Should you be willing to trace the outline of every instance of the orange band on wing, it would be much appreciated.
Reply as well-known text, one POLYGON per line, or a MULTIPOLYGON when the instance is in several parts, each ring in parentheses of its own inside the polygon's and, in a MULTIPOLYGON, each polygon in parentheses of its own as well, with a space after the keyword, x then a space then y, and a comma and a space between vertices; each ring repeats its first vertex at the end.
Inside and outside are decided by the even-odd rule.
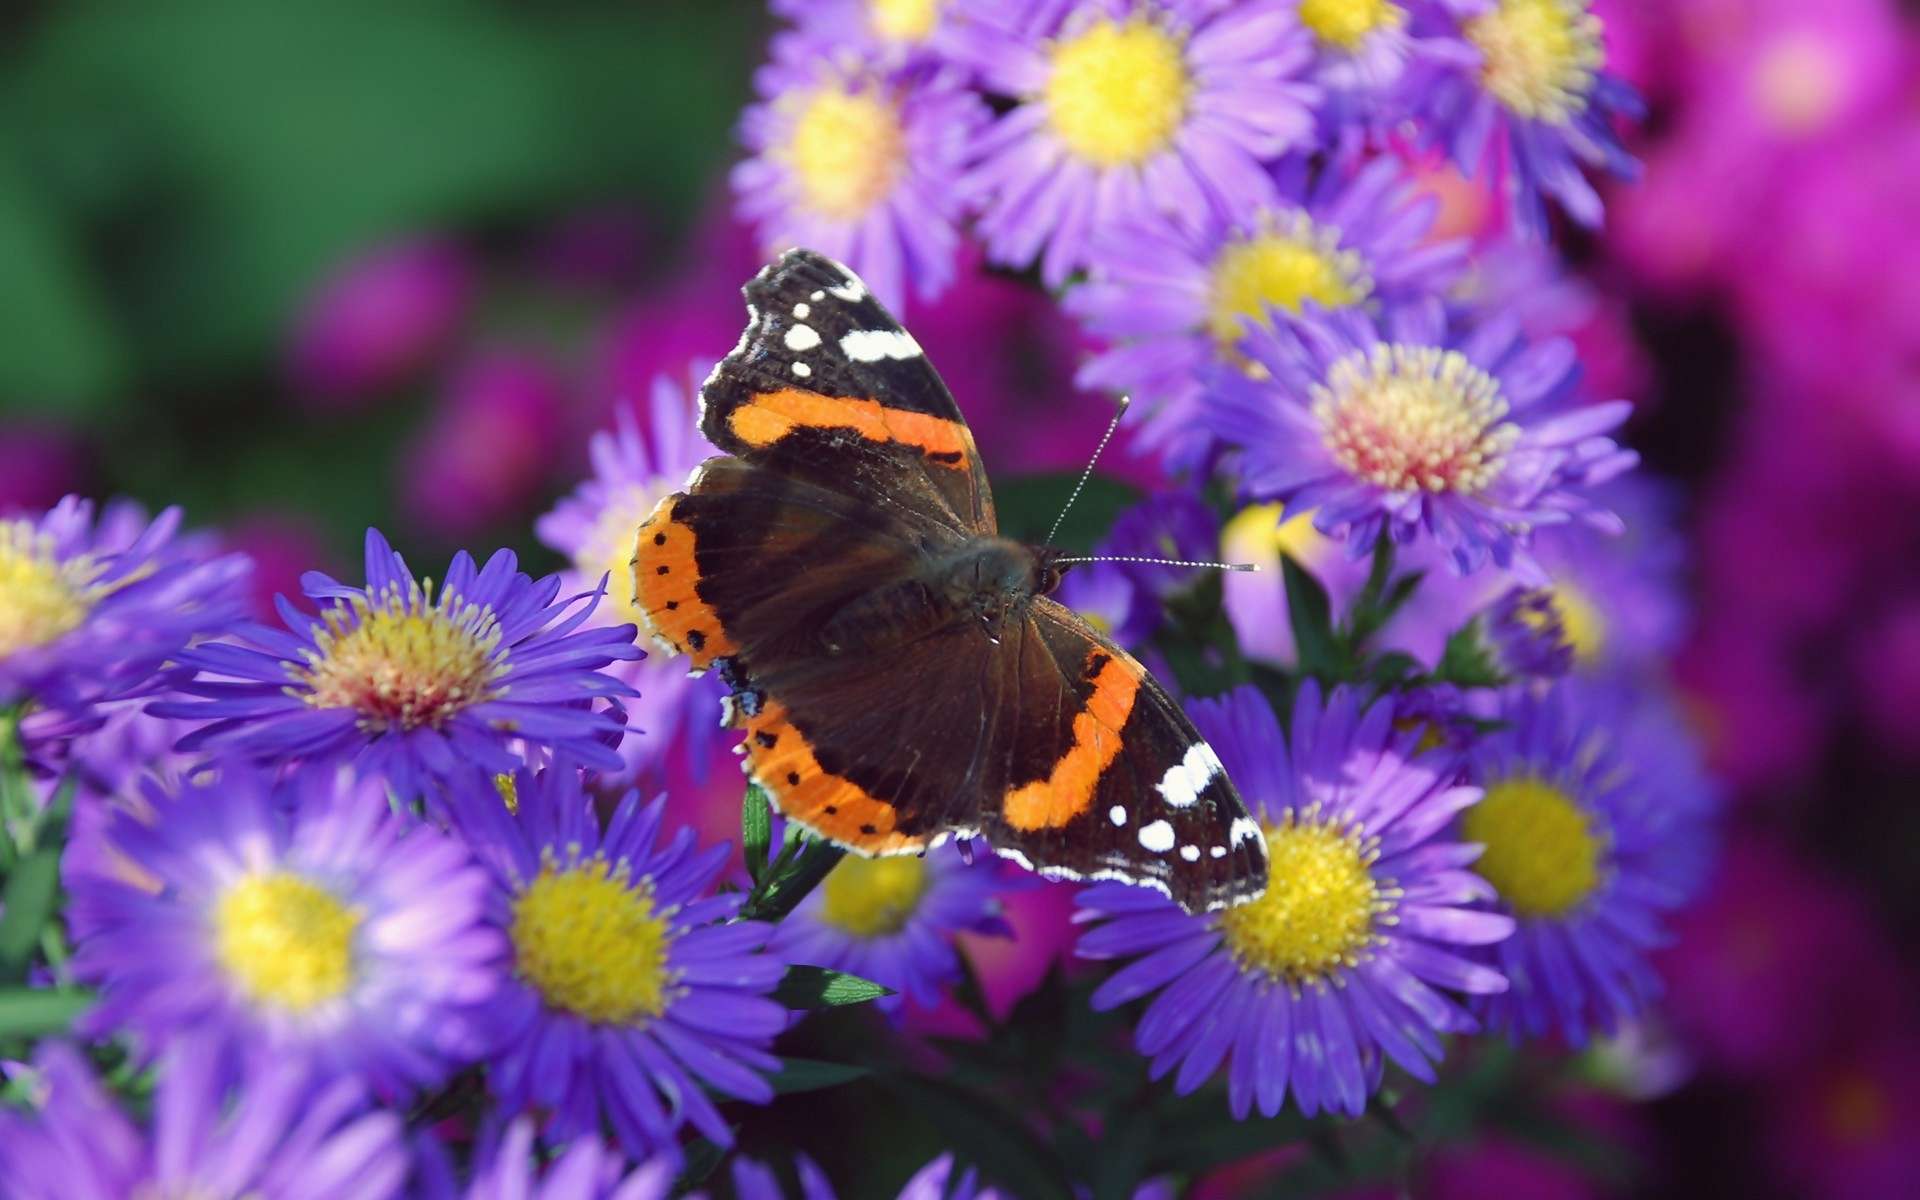
POLYGON ((797 427, 848 428, 873 441, 902 443, 919 449, 940 465, 967 470, 974 446, 964 425, 928 414, 883 406, 875 400, 830 397, 804 390, 788 389, 757 395, 727 415, 732 433, 753 447, 771 446, 797 427))
POLYGON ((681 495, 665 496, 638 529, 632 565, 633 594, 647 632, 669 651, 689 655, 696 669, 705 670, 715 658, 737 653, 718 616, 698 595, 699 572, 695 556, 696 539, 693 529, 675 518, 675 506, 681 495))
POLYGON ((749 774, 773 799, 783 813, 814 832, 866 855, 901 854, 924 847, 926 838, 896 830, 897 811, 891 804, 870 794, 849 780, 824 772, 804 734, 787 719, 787 709, 776 702, 769 702, 755 715, 736 714, 735 722, 747 729, 746 750, 749 774))
POLYGON ((1073 724, 1074 743, 1054 767, 1049 777, 1010 791, 1005 797, 1002 816, 1010 826, 1023 832, 1064 826, 1089 808, 1103 772, 1109 767, 1122 748, 1121 734, 1131 713, 1141 681, 1140 668, 1120 657, 1096 648, 1089 660, 1103 655, 1106 659, 1092 679, 1093 690, 1083 711, 1075 716, 1073 724))

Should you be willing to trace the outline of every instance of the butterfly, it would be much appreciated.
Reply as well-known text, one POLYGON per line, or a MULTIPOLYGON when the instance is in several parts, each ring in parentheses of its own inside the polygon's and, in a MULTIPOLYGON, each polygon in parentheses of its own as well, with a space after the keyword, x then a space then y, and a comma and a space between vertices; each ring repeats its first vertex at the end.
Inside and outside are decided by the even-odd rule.
POLYGON ((1219 909, 1261 894, 1267 882, 1266 842, 1209 744, 1136 659, 1049 595, 1062 579, 1061 552, 999 537, 992 493, 967 422, 919 346, 846 267, 809 250, 789 250, 744 287, 750 320, 738 344, 701 388, 701 431, 723 454, 699 466, 683 490, 663 498, 638 530, 632 565, 636 604, 653 639, 727 682, 723 723, 745 732, 743 768, 784 815, 812 833, 865 856, 919 853, 949 837, 980 837, 996 852, 1048 877, 1121 880, 1158 889, 1190 912, 1219 909))

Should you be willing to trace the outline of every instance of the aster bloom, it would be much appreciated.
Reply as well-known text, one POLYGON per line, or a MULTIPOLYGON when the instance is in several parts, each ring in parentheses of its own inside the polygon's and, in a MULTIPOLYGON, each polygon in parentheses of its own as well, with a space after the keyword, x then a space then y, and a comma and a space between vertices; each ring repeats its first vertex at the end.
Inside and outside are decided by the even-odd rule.
POLYGON ((342 265, 309 299, 297 321, 289 351, 288 371, 303 391, 341 399, 363 395, 397 384, 427 365, 452 338, 464 320, 476 288, 476 271, 465 250, 456 243, 425 237, 376 247, 342 265))
POLYGON ((355 1076, 392 1095, 439 1081, 452 1063, 478 1052, 472 1006, 486 1002, 498 987, 504 940, 483 919, 487 877, 457 840, 393 815, 381 788, 332 769, 308 770, 276 788, 249 771, 230 768, 171 793, 148 781, 140 805, 114 810, 99 835, 107 846, 101 869, 74 878, 76 927, 85 931, 74 959, 75 974, 101 990, 85 1026, 96 1035, 127 1027, 149 1048, 165 1047, 194 1029, 217 1029, 241 1051, 313 1060, 329 1073, 355 1076))
POLYGON ((740 214, 757 227, 763 245, 775 250, 803 244, 849 264, 888 307, 901 309, 911 280, 916 297, 931 300, 954 279, 960 209, 957 186, 971 140, 990 115, 957 70, 887 70, 831 41, 791 34, 775 39, 772 60, 755 75, 761 101, 742 115, 741 136, 752 156, 735 168, 732 177, 740 214))
POLYGON ((957 846, 945 845, 922 856, 871 858, 848 855, 773 933, 768 949, 778 958, 841 970, 882 984, 898 993, 877 1002, 892 1011, 909 1001, 922 1008, 937 1005, 944 990, 960 978, 961 968, 953 937, 961 931, 1009 936, 997 893, 1007 886, 997 861, 964 862, 957 846))
POLYGON ((476 777, 455 801, 458 823, 495 876, 489 912, 511 943, 512 977, 488 1012, 496 1035, 487 1079, 506 1116, 538 1108, 551 1114, 543 1132, 556 1140, 597 1135, 605 1118, 630 1154, 641 1158, 668 1145, 684 1121, 717 1144, 730 1144, 732 1133, 704 1089, 759 1103, 773 1096, 765 1075, 779 1066, 765 1046, 786 1024, 786 1010, 766 996, 786 970, 782 960, 761 952, 770 930, 757 921, 720 924, 739 910, 740 895, 706 896, 729 856, 725 844, 698 850, 689 828, 660 845, 663 800, 644 805, 629 792, 603 828, 575 770, 562 768, 513 776, 517 803, 510 813, 490 781, 476 777))
POLYGON ((1484 10, 1463 20, 1462 33, 1480 61, 1468 67, 1437 63, 1410 72, 1409 85, 1423 97, 1419 117, 1432 138, 1444 145, 1462 170, 1473 176, 1492 166, 1521 229, 1544 236, 1546 219, 1542 196, 1552 196, 1579 225, 1596 228, 1602 220, 1602 200, 1580 172, 1583 163, 1622 177, 1633 177, 1639 167, 1620 142, 1613 125, 1619 118, 1636 119, 1644 112, 1638 96, 1627 83, 1606 71, 1602 24, 1585 0, 1496 0, 1484 10))
POLYGON ((256 1058, 237 1082, 224 1079, 213 1047, 190 1040, 179 1043, 160 1064, 150 1132, 139 1128, 115 1106, 75 1049, 54 1041, 41 1046, 33 1067, 42 1101, 32 1115, 0 1109, 0 1178, 12 1200, 123 1200, 127 1197, 257 1197, 261 1200, 317 1200, 344 1195, 380 1200, 401 1195, 408 1167, 400 1115, 363 1109, 361 1085, 349 1079, 318 1086, 298 1063, 256 1058))
POLYGON ((518 570, 515 554, 500 549, 480 569, 466 552, 456 554, 440 587, 420 583, 378 530, 367 531, 364 587, 350 587, 316 571, 302 577, 306 594, 321 605, 318 618, 279 601, 285 631, 254 623, 237 630, 237 642, 198 646, 179 658, 202 673, 178 689, 203 700, 152 705, 156 715, 212 722, 182 741, 181 750, 209 749, 272 764, 350 760, 363 772, 383 774, 397 796, 419 797, 426 782, 476 767, 497 773, 514 770, 516 744, 562 751, 590 769, 620 769, 621 755, 607 743, 622 735, 621 721, 605 707, 608 698, 631 695, 632 689, 600 670, 611 662, 641 658, 632 625, 584 628, 601 590, 557 600, 562 584, 557 574, 535 580, 518 570))
POLYGON ((1574 652, 1552 589, 1515 586, 1503 593, 1486 612, 1484 634, 1496 661, 1509 676, 1549 678, 1565 674, 1572 666, 1574 652))
POLYGON ((1470 776, 1486 789, 1486 798, 1462 817, 1457 835, 1486 849, 1477 866, 1519 925, 1512 939, 1494 948, 1491 956, 1512 984, 1507 993, 1482 998, 1478 1007, 1490 1026, 1520 1037, 1559 1035, 1576 1046, 1595 1033, 1611 1033, 1643 1010, 1659 988, 1646 956, 1665 940, 1665 914, 1687 898, 1689 881, 1678 877, 1674 864, 1703 866, 1706 854, 1693 852, 1710 833, 1702 804, 1675 806, 1657 781, 1675 763, 1649 740, 1622 738, 1616 718, 1636 701, 1613 685, 1565 679, 1544 696, 1520 689, 1505 694, 1494 717, 1503 724, 1474 745, 1470 776))
POLYGON ((26 702, 81 717, 92 704, 142 690, 191 640, 223 631, 243 617, 249 564, 243 556, 214 554, 204 538, 178 538, 181 510, 171 507, 149 521, 136 504, 115 501, 98 515, 92 502, 70 495, 39 517, 0 518, 0 710, 26 702))
POLYGON ((1321 123, 1327 139, 1345 146, 1357 142, 1367 129, 1404 114, 1407 92, 1395 86, 1415 60, 1439 66, 1473 67, 1479 58, 1442 14, 1449 10, 1475 11, 1485 6, 1483 0, 1404 0, 1299 0, 1296 16, 1311 36, 1316 60, 1310 77, 1327 91, 1321 123))
MULTIPOLYGON (((639 614, 632 601, 629 563, 634 551, 634 533, 660 498, 680 488, 694 468, 712 454, 712 447, 699 432, 696 396, 707 367, 697 364, 682 383, 664 375, 655 379, 642 423, 627 406, 617 410, 615 429, 595 435, 588 443, 593 475, 534 524, 540 541, 571 559, 572 569, 561 576, 567 589, 588 588, 604 575, 615 581, 608 603, 594 610, 594 624, 639 626, 639 614)), ((623 743, 625 778, 673 753, 696 770, 702 770, 708 751, 719 742, 718 704, 725 690, 717 678, 702 680, 689 677, 683 663, 663 658, 648 658, 615 664, 608 672, 637 690, 640 698, 629 707, 629 724, 638 732, 623 743)))
POLYGON ((1089 261, 1095 238, 1163 216, 1196 225, 1213 208, 1234 213, 1274 201, 1279 193, 1263 165, 1311 141, 1317 89, 1299 78, 1312 59, 1308 38, 1281 2, 1256 0, 1228 7, 1199 0, 1027 0, 1014 4, 974 0, 957 4, 944 48, 954 59, 977 70, 985 90, 1011 99, 1014 105, 975 141, 976 164, 963 184, 981 211, 979 230, 994 261, 1021 268, 1038 258, 1046 285, 1056 287, 1089 261))
POLYGON ((1444 1033, 1473 1031, 1477 1022, 1446 993, 1495 994, 1507 985, 1498 972, 1461 956, 1460 949, 1498 942, 1513 931, 1511 919, 1467 907, 1492 896, 1491 887, 1466 869, 1479 850, 1435 836, 1481 792, 1456 782, 1455 755, 1417 750, 1422 731, 1397 727, 1391 702, 1364 704, 1356 691, 1338 687, 1324 698, 1310 680, 1295 700, 1291 736, 1285 739, 1268 702, 1252 687, 1192 705, 1192 716, 1243 793, 1269 847, 1272 884, 1260 899, 1223 912, 1192 917, 1143 890, 1102 883, 1081 894, 1082 919, 1102 922, 1082 936, 1077 952, 1089 958, 1134 958, 1095 991, 1094 1006, 1107 1009, 1158 991, 1136 1030, 1135 1042, 1157 1077, 1177 1068, 1176 1090, 1191 1093, 1228 1059, 1228 1100, 1235 1116, 1278 1114, 1290 1091, 1300 1112, 1361 1113, 1389 1058, 1414 1076, 1431 1082, 1444 1033))
POLYGON ((1638 458, 1606 437, 1631 411, 1626 401, 1574 406, 1565 401, 1578 368, 1571 346, 1559 339, 1529 344, 1511 319, 1496 318, 1451 338, 1438 305, 1401 308, 1381 326, 1357 311, 1317 313, 1252 332, 1241 346, 1265 376, 1216 368, 1203 414, 1215 436, 1240 449, 1241 488, 1248 498, 1313 509, 1316 528, 1346 541, 1349 554, 1362 557, 1384 536, 1401 543, 1428 538, 1465 574, 1491 560, 1502 567, 1517 563, 1530 582, 1540 578, 1524 548, 1533 529, 1578 519, 1615 533, 1620 522, 1581 493, 1630 468, 1638 458))
POLYGON ((803 33, 835 47, 853 46, 889 67, 906 63, 924 64, 937 54, 944 21, 952 7, 952 0, 772 0, 770 8, 778 15, 797 24, 803 33))
POLYGON ((1067 293, 1066 307, 1112 348, 1086 362, 1076 378, 1079 385, 1133 395, 1148 407, 1147 440, 1165 449, 1174 465, 1189 465, 1205 451, 1205 438, 1195 436, 1193 416, 1202 390, 1202 369, 1215 364, 1246 365, 1237 345, 1251 326, 1271 322, 1275 313, 1298 314, 1308 301, 1326 311, 1359 307, 1375 313, 1451 287, 1464 268, 1464 243, 1427 239, 1438 201, 1418 194, 1408 173, 1395 160, 1379 159, 1354 172, 1330 166, 1309 184, 1304 160, 1294 159, 1273 174, 1280 194, 1265 203, 1244 202, 1202 216, 1196 229, 1162 220, 1114 230, 1092 240, 1087 282, 1067 293))
POLYGON ((658 1154, 634 1166, 597 1136, 577 1137, 549 1161, 538 1154, 534 1121, 524 1117, 509 1122, 504 1133, 476 1152, 476 1167, 464 1191, 455 1184, 451 1165, 437 1142, 427 1137, 419 1143, 413 1194, 423 1200, 609 1200, 663 1200, 672 1195, 679 1168, 676 1154, 658 1154))

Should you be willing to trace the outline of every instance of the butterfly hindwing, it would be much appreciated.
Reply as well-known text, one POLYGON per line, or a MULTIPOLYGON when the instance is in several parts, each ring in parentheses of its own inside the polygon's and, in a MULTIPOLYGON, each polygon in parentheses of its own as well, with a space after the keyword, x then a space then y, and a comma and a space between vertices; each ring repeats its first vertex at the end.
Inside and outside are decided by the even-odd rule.
POLYGON ((990 534, 996 528, 991 495, 975 442, 954 400, 918 345, 850 271, 813 251, 791 250, 759 274, 744 290, 751 316, 738 346, 718 365, 702 389, 702 432, 725 451, 889 508, 942 516, 951 528, 990 534))

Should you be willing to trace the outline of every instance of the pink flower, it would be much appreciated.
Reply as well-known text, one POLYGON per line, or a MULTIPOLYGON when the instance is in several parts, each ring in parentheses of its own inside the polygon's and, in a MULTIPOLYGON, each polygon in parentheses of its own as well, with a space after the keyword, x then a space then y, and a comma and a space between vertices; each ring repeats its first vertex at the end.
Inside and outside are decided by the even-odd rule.
POLYGON ((474 285, 472 266, 461 246, 442 239, 424 238, 394 242, 374 248, 342 264, 311 294, 293 328, 288 367, 296 387, 328 402, 353 400, 395 386, 426 367, 454 336, 466 315, 474 285))
POLYGON ((407 453, 402 488, 408 511, 422 529, 453 539, 508 519, 529 503, 555 466, 566 437, 567 387, 551 366, 531 354, 495 349, 467 363, 456 372, 435 415, 407 453))

